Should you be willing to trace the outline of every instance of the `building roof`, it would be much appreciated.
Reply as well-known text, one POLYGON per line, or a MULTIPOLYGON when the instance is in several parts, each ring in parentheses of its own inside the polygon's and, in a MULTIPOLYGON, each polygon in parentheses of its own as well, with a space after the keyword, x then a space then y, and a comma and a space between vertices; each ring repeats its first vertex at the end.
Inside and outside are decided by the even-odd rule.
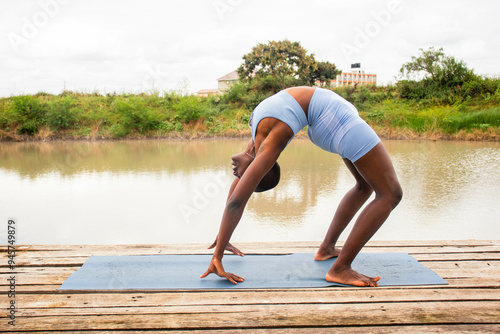
POLYGON ((220 91, 217 89, 202 89, 198 91, 197 94, 201 94, 216 93, 220 91))
POLYGON ((233 72, 227 74, 222 77, 217 79, 217 81, 228 81, 237 80, 239 79, 239 75, 238 75, 237 71, 233 71, 233 72))

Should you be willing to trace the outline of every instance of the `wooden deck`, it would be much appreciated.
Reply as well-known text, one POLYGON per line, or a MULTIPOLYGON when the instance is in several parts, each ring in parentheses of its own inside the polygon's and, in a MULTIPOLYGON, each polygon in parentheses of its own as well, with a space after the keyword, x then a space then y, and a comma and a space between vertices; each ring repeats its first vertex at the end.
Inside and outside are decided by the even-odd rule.
MULTIPOLYGON (((0 265, 2 297, 0 332, 46 332, 53 331, 114 333, 148 331, 190 333, 333 333, 337 332, 358 333, 437 333, 500 332, 500 241, 469 241, 372 242, 364 248, 363 252, 407 252, 448 281, 448 286, 388 287, 370 288, 340 287, 314 289, 288 289, 177 291, 61 292, 56 290, 72 272, 76 270, 92 255, 197 254, 210 254, 205 245, 57 246, 16 246, 16 326, 8 325, 8 299, 4 292, 9 290, 7 278, 12 274, 7 264, 6 246, 0 246, 2 256, 0 265)), ((319 243, 308 242, 295 243, 256 243, 236 244, 247 254, 274 254, 315 252, 319 243)))

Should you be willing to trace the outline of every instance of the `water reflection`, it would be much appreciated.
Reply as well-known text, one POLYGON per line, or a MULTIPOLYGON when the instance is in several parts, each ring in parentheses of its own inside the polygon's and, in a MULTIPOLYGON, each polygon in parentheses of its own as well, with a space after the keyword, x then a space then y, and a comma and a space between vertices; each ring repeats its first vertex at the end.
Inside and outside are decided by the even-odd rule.
POLYGON ((151 141, 87 142, 53 142, 31 143, 3 143, 0 147, 0 168, 13 171, 24 177, 32 178, 56 171, 62 175, 69 176, 85 172, 99 173, 104 172, 120 173, 125 172, 178 172, 189 173, 201 170, 224 166, 229 159, 227 155, 236 149, 241 150, 241 141, 225 141, 223 146, 219 142, 208 141, 151 141))
MULTIPOLYGON (((4 190, 0 197, 3 221, 12 216, 20 221, 20 238, 22 243, 83 244, 209 242, 216 235, 231 179, 230 156, 244 148, 247 141, 237 140, 157 141, 0 143, 0 182, 4 190)), ((500 237, 500 143, 385 141, 405 193, 403 201, 374 238, 381 240, 419 239, 494 239, 500 237)), ((253 195, 233 239, 242 241, 321 240, 341 198, 353 184, 354 180, 338 156, 322 151, 307 140, 294 140, 278 159, 282 168, 282 181, 275 190, 253 195)), ((0 234, 0 242, 4 243, 5 234, 0 234)))

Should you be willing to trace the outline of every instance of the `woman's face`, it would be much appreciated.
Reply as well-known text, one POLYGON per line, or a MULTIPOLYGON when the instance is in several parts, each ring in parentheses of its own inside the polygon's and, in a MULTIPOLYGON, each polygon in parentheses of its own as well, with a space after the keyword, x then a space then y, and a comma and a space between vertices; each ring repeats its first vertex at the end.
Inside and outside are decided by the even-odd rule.
POLYGON ((252 161, 253 159, 245 154, 246 153, 242 152, 237 154, 236 154, 231 157, 233 169, 233 175, 239 178, 241 178, 241 177, 248 167, 252 161))

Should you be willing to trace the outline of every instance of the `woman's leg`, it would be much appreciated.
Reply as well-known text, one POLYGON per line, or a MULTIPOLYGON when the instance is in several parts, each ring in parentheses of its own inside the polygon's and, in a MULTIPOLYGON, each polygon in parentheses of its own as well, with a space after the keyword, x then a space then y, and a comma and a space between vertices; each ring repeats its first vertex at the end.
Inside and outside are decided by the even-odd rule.
POLYGON ((338 256, 340 252, 340 249, 336 248, 336 243, 340 235, 358 211, 370 196, 373 191, 369 184, 368 184, 358 172, 352 162, 347 159, 343 160, 349 170, 353 175, 356 181, 356 185, 352 189, 348 191, 339 204, 326 235, 315 256, 316 260, 321 261, 338 256))
MULTIPOLYGON (((382 143, 379 143, 369 152, 353 164, 356 168, 357 172, 364 180, 375 192, 375 198, 363 209, 336 260, 326 276, 327 281, 359 286, 377 286, 378 277, 376 278, 369 277, 356 272, 351 267, 352 262, 362 248, 381 226, 387 218, 392 210, 398 205, 402 197, 402 190, 400 186, 390 158, 382 143)), ((359 203, 353 203, 351 207, 360 207, 359 203)), ((350 205, 344 204, 347 208, 350 205)))

